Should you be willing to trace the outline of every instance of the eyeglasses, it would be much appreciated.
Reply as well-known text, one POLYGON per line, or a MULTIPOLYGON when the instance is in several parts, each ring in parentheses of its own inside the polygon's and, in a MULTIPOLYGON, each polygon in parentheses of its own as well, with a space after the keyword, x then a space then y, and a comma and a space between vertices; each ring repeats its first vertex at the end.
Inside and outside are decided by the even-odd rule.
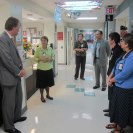
POLYGON ((120 42, 124 41, 122 40, 124 39, 120 39, 120 42))

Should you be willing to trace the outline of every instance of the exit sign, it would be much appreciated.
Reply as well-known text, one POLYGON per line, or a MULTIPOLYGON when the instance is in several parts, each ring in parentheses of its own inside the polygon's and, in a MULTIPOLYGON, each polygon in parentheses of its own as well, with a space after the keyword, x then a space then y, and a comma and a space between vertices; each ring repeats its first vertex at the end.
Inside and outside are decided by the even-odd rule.
POLYGON ((109 15, 113 15, 114 13, 114 7, 106 7, 106 14, 109 15))

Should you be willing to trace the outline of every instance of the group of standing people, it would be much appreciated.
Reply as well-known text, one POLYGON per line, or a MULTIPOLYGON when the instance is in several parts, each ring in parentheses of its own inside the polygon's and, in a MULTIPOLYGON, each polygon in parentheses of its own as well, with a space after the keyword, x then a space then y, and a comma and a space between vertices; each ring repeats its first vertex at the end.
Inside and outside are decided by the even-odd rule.
MULTIPOLYGON (((94 89, 96 89, 100 87, 100 73, 102 77, 102 91, 105 91, 107 86, 106 82, 107 70, 108 58, 110 54, 110 47, 107 41, 103 39, 103 32, 99 30, 95 33, 96 40, 94 44, 94 50, 93 54, 94 58, 93 63, 94 63, 96 84, 95 85, 93 88, 94 89)), ((79 70, 81 67, 80 78, 80 79, 85 80, 84 76, 86 60, 86 51, 88 50, 88 46, 86 41, 83 40, 83 34, 78 34, 78 41, 75 42, 74 47, 75 53, 76 53, 75 57, 76 65, 74 79, 77 80, 79 75, 79 70)))
MULTIPOLYGON (((14 42, 14 38, 18 33, 21 26, 21 25, 18 19, 14 17, 9 17, 11 18, 8 18, 5 24, 5 30, 0 36, 0 127, 3 123, 4 125, 4 130, 9 133, 20 133, 22 132, 15 128, 14 123, 24 121, 28 118, 27 117, 23 117, 21 116, 22 102, 22 94, 21 81, 21 77, 24 77, 26 74, 25 70, 24 70, 22 62, 17 49, 14 42)), ((41 100, 42 102, 46 102, 46 101, 43 94, 45 88, 47 94, 46 97, 48 99, 53 100, 53 97, 50 96, 49 91, 50 87, 54 85, 53 63, 54 57, 54 53, 52 48, 48 46, 48 37, 46 36, 42 36, 41 39, 41 46, 40 46, 36 49, 35 56, 35 60, 38 64, 37 65, 37 75, 36 79, 37 79, 36 83, 36 87, 40 89, 41 96, 41 100)))
POLYGON ((108 79, 108 84, 113 90, 111 94, 111 97, 109 106, 109 110, 110 120, 111 124, 107 124, 106 128, 111 129, 115 129, 110 133, 124 133, 124 130, 123 130, 127 125, 132 126, 133 126, 133 83, 132 85, 133 79, 133 69, 131 63, 132 65, 133 59, 133 35, 129 33, 125 35, 124 35, 122 39, 121 40, 120 45, 124 52, 122 54, 116 61, 112 71, 111 72, 108 79))
MULTIPOLYGON (((106 82, 107 70, 108 58, 110 54, 110 47, 107 41, 103 39, 103 32, 99 30, 95 33, 96 40, 94 44, 94 50, 93 54, 94 58, 93 63, 94 63, 96 84, 95 85, 93 88, 94 89, 96 89, 100 87, 100 73, 102 77, 102 91, 105 91, 107 86, 106 82)), ((79 75, 79 70, 81 66, 80 78, 81 80, 85 80, 84 76, 86 60, 86 51, 88 50, 88 46, 86 41, 83 40, 83 34, 78 34, 78 41, 75 42, 74 49, 76 54, 75 57, 76 65, 74 79, 77 80, 79 75)))
POLYGON ((99 77, 101 72, 102 80, 102 90, 106 90, 104 89, 107 85, 106 84, 106 73, 108 77, 107 83, 108 85, 108 90, 109 108, 104 110, 105 112, 109 112, 110 113, 104 115, 109 116, 110 116, 110 121, 111 123, 107 125, 106 126, 107 129, 114 129, 110 132, 113 133, 124 133, 124 129, 127 125, 132 126, 133 126, 133 79, 133 69, 131 64, 133 63, 133 35, 126 32, 121 38, 120 36, 117 32, 113 32, 109 34, 109 38, 108 42, 102 42, 102 39, 97 38, 97 35, 102 33, 101 31, 97 31, 96 33, 96 42, 94 45, 94 54, 93 52, 94 58, 95 75, 96 81, 96 85, 92 89, 96 89, 101 86, 100 85, 100 79, 99 77), (110 54, 108 69, 107 71, 107 63, 108 65, 107 59, 110 54), (103 43, 100 44, 96 44, 100 41, 103 43), (105 73, 103 77, 103 69, 105 73), (110 53, 110 49, 111 47, 111 51, 110 53))
MULTIPOLYGON (((107 41, 102 38, 103 34, 99 29, 96 33, 96 40, 94 44, 94 50, 93 54, 94 58, 95 78, 96 83, 93 89, 96 89, 100 87, 100 73, 102 77, 102 91, 105 91, 107 86, 106 78, 108 75, 108 90, 109 108, 108 110, 111 124, 107 124, 106 128, 111 129, 115 129, 110 133, 124 133, 123 129, 128 125, 133 126, 133 69, 131 64, 133 63, 133 35, 128 33, 122 37, 120 42, 120 36, 117 32, 109 33, 109 41, 107 41), (108 70, 107 71, 108 57, 110 57, 108 70)), ((15 37, 18 33, 21 25, 18 19, 11 17, 6 20, 5 26, 5 30, 0 36, 0 91, 2 95, 0 96, 1 100, 0 106, 3 110, 0 110, 0 114, 3 118, 0 118, 0 124, 4 123, 4 128, 6 132, 11 133, 20 133, 22 132, 15 128, 14 123, 19 122, 26 120, 26 117, 21 117, 22 98, 21 77, 24 77, 26 74, 18 52, 16 47, 13 41, 13 37, 15 37)), ((48 36, 41 36, 41 46, 38 47, 35 52, 35 60, 38 64, 37 65, 37 76, 36 87, 40 89, 41 99, 42 102, 46 102, 45 98, 43 94, 45 88, 46 92, 46 98, 52 100, 53 100, 49 93, 50 87, 54 85, 53 63, 54 57, 54 53, 52 48, 48 46, 48 36)), ((83 34, 78 34, 78 40, 79 41, 75 42, 74 49, 76 53, 76 65, 74 79, 77 80, 79 76, 79 70, 81 66, 80 79, 85 80, 84 76, 86 59, 86 52, 88 48, 87 42, 83 40, 83 34)))
MULTIPOLYGON (((96 89, 100 87, 100 75, 101 73, 102 81, 102 91, 105 91, 108 86, 108 95, 109 105, 108 109, 102 110, 105 112, 110 112, 105 114, 105 116, 109 116, 110 118, 110 124, 106 125, 107 130, 108 129, 114 129, 110 132, 113 133, 124 133, 124 129, 127 125, 132 126, 133 126, 133 77, 133 69, 131 64, 133 63, 133 35, 129 33, 126 32, 127 28, 126 28, 122 26, 121 28, 121 32, 122 36, 120 36, 118 32, 113 32, 109 34, 109 40, 107 41, 102 38, 103 34, 102 31, 98 30, 95 35, 96 39, 94 43, 93 57, 94 57, 93 61, 95 73, 95 81, 96 81, 95 85, 92 89, 96 89), (108 61, 108 57, 109 59, 109 64, 108 61), (107 68, 108 65, 108 70, 107 68)), ((84 75, 86 58, 86 50, 89 48, 85 45, 87 45, 85 41, 83 41, 83 36, 84 35, 80 34, 78 36, 78 40, 79 41, 75 42, 74 49, 76 52, 76 66, 74 78, 77 80, 79 73, 79 69, 81 65, 81 69, 80 78, 84 80, 83 75, 84 75)))

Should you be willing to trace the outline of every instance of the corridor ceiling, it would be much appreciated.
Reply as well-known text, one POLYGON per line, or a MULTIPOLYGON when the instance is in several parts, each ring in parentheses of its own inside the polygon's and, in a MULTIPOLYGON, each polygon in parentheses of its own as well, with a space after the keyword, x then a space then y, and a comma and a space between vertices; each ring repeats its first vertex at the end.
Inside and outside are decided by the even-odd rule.
MULTIPOLYGON (((63 22, 72 23, 93 23, 104 22, 105 20, 105 12, 106 12, 105 8, 110 5, 115 6, 117 12, 117 7, 125 0, 27 0, 29 1, 23 0, 23 2, 28 3, 29 5, 30 1, 42 9, 44 9, 44 12, 46 12, 46 9, 49 13, 53 14, 52 17, 54 17, 55 10, 57 6, 57 4, 60 5, 64 4, 66 2, 85 1, 95 2, 102 2, 102 3, 99 8, 95 8, 91 10, 87 10, 73 11, 69 11, 62 9, 61 10, 61 18, 63 22), (96 20, 77 20, 78 17, 95 17, 98 19, 96 20), (71 13, 71 17, 69 16, 71 13)), ((48 20, 52 19, 51 18, 46 16, 41 16, 41 15, 34 12, 33 13, 34 9, 31 11, 25 10, 25 8, 24 7, 23 14, 24 18, 29 17, 32 13, 32 18, 34 15, 34 19, 41 21, 48 20)), ((16 0, 0 0, 0 6, 7 1, 18 1, 16 0)), ((22 0, 17 0, 20 1, 22 0)))
MULTIPOLYGON (((112 5, 116 7, 116 8, 125 0, 88 0, 89 1, 93 2, 95 1, 102 2, 102 4, 100 8, 98 8, 91 10, 86 10, 74 11, 76 12, 71 14, 73 15, 71 18, 67 16, 67 13, 70 13, 70 11, 67 11, 63 9, 61 10, 62 14, 62 20, 69 23, 86 23, 87 21, 87 23, 91 22, 89 23, 96 22, 104 22, 105 20, 105 10, 106 6, 112 5), (78 17, 97 17, 97 20, 80 20, 74 19, 78 17)), ((63 4, 65 2, 83 1, 85 1, 86 3, 87 0, 31 0, 32 1, 51 12, 52 13, 54 14, 55 10, 56 6, 57 8, 57 3, 63 4)))

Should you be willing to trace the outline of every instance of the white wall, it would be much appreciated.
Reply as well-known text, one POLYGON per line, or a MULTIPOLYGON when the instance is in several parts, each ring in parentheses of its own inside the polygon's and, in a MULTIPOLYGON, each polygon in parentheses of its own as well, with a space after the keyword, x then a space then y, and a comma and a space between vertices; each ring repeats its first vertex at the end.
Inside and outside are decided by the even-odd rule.
POLYGON ((43 23, 37 22, 30 21, 32 22, 23 22, 22 27, 23 31, 27 31, 27 36, 30 36, 30 32, 29 34, 28 28, 36 28, 37 32, 37 36, 35 37, 40 37, 39 31, 40 32, 43 34, 41 36, 44 34, 43 23))
POLYGON ((100 23, 75 23, 69 24, 69 27, 79 29, 92 29, 96 30, 99 29, 103 29, 104 27, 104 23, 102 23, 98 22, 100 23))
POLYGON ((44 22, 44 35, 46 35, 49 39, 49 43, 53 43, 53 45, 55 41, 54 40, 55 36, 54 38, 55 32, 55 26, 54 19, 52 23, 52 21, 46 22, 44 22))
MULTIPOLYGON (((5 27, 5 23, 6 21, 9 17, 13 16, 19 19, 21 23, 22 19, 22 8, 18 6, 14 6, 13 4, 9 5, 10 4, 7 4, 0 7, 0 33, 4 31, 5 27)), ((25 85, 24 87, 25 81, 23 77, 22 79, 22 87, 23 97, 22 108, 23 110, 26 106, 26 100, 27 102, 26 95, 26 90, 25 85)), ((21 29, 17 37, 16 38, 16 42, 19 41, 20 43, 21 45, 21 36, 22 36, 21 33, 21 29)), ((19 46, 19 50, 23 50, 21 49, 22 47, 23 49, 22 44, 20 49, 20 47, 19 46)))
POLYGON ((49 18, 53 17, 53 14, 47 10, 46 10, 34 2, 31 1, 33 0, 5 0, 7 1, 11 4, 17 5, 18 6, 19 5, 23 8, 31 11, 32 12, 33 12, 39 15, 44 16, 48 18, 51 17, 49 18))
POLYGON ((55 26, 54 22, 49 21, 51 22, 34 22, 30 21, 32 22, 23 22, 23 31, 27 29, 28 28, 36 28, 37 29, 37 33, 41 31, 42 31, 42 37, 44 35, 48 37, 49 39, 49 43, 53 43, 54 45, 54 38, 55 30, 55 26))
POLYGON ((5 5, 1 5, 0 8, 0 34, 4 31, 5 27, 5 23, 8 17, 11 16, 10 11, 8 9, 10 8, 9 4, 5 5), (3 15, 3 13, 4 13, 4 14, 3 15))
POLYGON ((126 19, 117 19, 116 22, 116 32, 120 33, 120 27, 121 25, 129 27, 128 26, 128 20, 126 19))
POLYGON ((66 48, 65 50, 66 46, 65 48, 64 35, 64 26, 62 23, 61 25, 57 25, 57 32, 63 32, 63 40, 57 40, 58 56, 58 64, 66 64, 66 55, 65 57, 66 53, 66 48))

